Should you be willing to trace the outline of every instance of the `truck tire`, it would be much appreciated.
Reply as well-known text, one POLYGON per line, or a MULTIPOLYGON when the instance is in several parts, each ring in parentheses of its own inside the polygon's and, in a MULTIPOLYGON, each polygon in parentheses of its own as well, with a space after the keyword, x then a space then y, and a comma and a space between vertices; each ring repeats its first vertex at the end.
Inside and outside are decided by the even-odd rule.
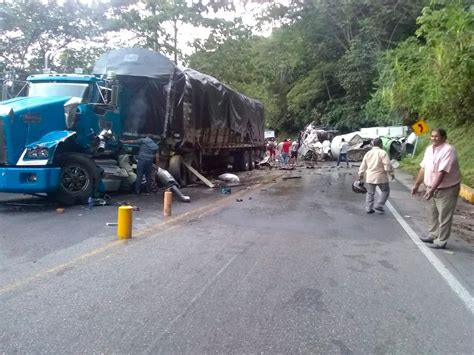
MULTIPOLYGON (((185 155, 185 160, 188 164, 199 172, 200 172, 200 167, 198 163, 198 161, 195 154, 185 155)), ((186 181, 186 185, 188 185, 196 183, 200 181, 198 177, 192 173, 189 169, 186 169, 186 175, 185 173, 186 181)))
POLYGON ((255 154, 253 150, 247 152, 249 156, 249 169, 250 171, 254 169, 256 165, 255 162, 255 154))
POLYGON ((174 155, 170 158, 169 162, 168 171, 171 174, 181 187, 187 186, 186 185, 187 181, 186 176, 187 170, 184 164, 183 163, 183 157, 180 155, 174 155))
POLYGON ((235 153, 234 158, 233 169, 236 171, 248 171, 250 168, 250 156, 247 151, 242 151, 244 152, 239 152, 235 153))
POLYGON ((71 153, 60 156, 57 160, 57 165, 61 167, 59 190, 54 193, 54 198, 58 201, 66 205, 83 204, 87 203, 87 199, 93 195, 96 189, 99 179, 99 175, 95 164, 90 158, 83 154, 75 153, 71 153))

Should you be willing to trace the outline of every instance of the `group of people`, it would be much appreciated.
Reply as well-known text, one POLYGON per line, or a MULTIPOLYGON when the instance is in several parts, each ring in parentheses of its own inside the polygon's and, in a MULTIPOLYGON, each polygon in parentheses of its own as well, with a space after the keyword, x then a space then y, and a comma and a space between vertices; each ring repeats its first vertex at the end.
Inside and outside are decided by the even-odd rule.
MULTIPOLYGON (((420 237, 422 241, 428 244, 431 248, 444 249, 450 236, 452 222, 459 193, 461 179, 458 159, 454 147, 447 143, 447 132, 441 128, 436 128, 431 131, 431 144, 426 149, 415 184, 410 192, 416 196, 422 183, 424 183, 426 190, 423 196, 430 203, 428 224, 429 222, 428 235, 420 237)), ((384 213, 385 204, 390 194, 389 178, 394 179, 394 172, 388 154, 383 149, 381 138, 375 138, 372 143, 373 147, 364 157, 358 172, 360 181, 364 181, 367 192, 366 197, 366 212, 370 214, 375 212, 384 213), (374 201, 375 192, 377 187, 381 190, 378 199, 374 201)))
POLYGON ((276 161, 276 157, 278 153, 280 163, 283 166, 288 166, 289 164, 296 163, 298 156, 298 150, 300 145, 297 140, 291 141, 291 139, 286 139, 281 142, 277 144, 275 138, 270 138, 266 144, 267 153, 269 157, 269 161, 276 161))
MULTIPOLYGON (((411 191, 413 195, 417 194, 422 183, 427 187, 423 197, 430 202, 429 235, 421 237, 421 240, 433 248, 444 249, 450 236, 452 221, 460 189, 461 180, 458 159, 454 147, 447 143, 447 132, 441 128, 436 128, 431 131, 431 144, 426 149, 415 184, 411 191)), ((389 178, 394 179, 394 171, 388 154, 383 148, 382 140, 376 137, 372 142, 372 149, 366 153, 358 170, 359 181, 364 181, 367 192, 365 207, 367 213, 371 214, 375 212, 384 213, 384 208, 390 194, 389 178), (374 200, 377 187, 380 191, 378 199, 374 200)), ((137 140, 121 141, 125 144, 139 144, 139 151, 137 165, 137 179, 135 185, 135 192, 140 194, 142 177, 146 176, 148 186, 151 182, 152 165, 159 162, 158 146, 149 136, 137 140)), ((281 163, 285 166, 298 159, 299 142, 286 139, 277 145, 275 139, 271 138, 266 145, 271 160, 275 160, 278 151, 281 163)), ((343 159, 349 167, 347 156, 348 144, 342 139, 340 147, 340 152, 337 165, 339 165, 343 159)), ((151 186, 146 187, 149 192, 151 186)))

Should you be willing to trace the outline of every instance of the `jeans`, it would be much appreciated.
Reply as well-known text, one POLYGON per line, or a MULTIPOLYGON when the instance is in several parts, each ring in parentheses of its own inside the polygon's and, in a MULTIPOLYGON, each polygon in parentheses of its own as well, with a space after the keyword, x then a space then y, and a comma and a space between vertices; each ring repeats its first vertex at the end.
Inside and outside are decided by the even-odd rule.
POLYGON ((283 165, 287 165, 289 160, 289 158, 288 153, 286 153, 282 152, 281 155, 281 161, 283 165))
POLYGON ((340 162, 344 160, 346 163, 348 167, 349 165, 349 163, 347 157, 347 153, 341 153, 338 155, 337 166, 339 166, 340 162))
POLYGON ((135 183, 135 194, 139 194, 141 190, 141 185, 143 177, 144 175, 146 179, 146 186, 147 192, 151 192, 152 170, 153 160, 141 160, 139 159, 137 163, 137 179, 135 183))
POLYGON ((383 209, 387 200, 388 200, 390 194, 390 190, 389 183, 382 183, 378 184, 364 183, 367 190, 366 199, 366 210, 369 211, 374 210, 374 197, 377 185, 381 192, 380 197, 375 205, 375 207, 383 209))

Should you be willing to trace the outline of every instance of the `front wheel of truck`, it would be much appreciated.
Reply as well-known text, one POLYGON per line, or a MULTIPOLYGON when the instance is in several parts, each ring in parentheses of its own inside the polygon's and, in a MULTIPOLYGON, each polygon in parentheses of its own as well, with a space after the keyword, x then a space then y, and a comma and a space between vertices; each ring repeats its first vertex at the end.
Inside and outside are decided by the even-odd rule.
POLYGON ((84 154, 74 153, 64 154, 57 159, 57 165, 61 167, 59 190, 54 193, 54 198, 58 201, 66 205, 83 204, 87 203, 87 198, 93 196, 97 186, 99 178, 96 166, 94 162, 84 154))

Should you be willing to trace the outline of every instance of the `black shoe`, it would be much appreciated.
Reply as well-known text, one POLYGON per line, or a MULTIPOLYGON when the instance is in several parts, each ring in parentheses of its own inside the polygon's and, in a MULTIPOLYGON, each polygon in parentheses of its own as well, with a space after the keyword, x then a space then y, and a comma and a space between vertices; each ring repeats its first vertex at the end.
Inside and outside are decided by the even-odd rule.
POLYGON ((384 208, 380 207, 376 207, 374 208, 377 213, 381 213, 381 214, 385 213, 385 212, 384 208))
POLYGON ((435 249, 446 249, 446 247, 447 243, 441 244, 433 243, 432 241, 432 244, 428 245, 430 248, 435 249))
POLYGON ((433 241, 434 239, 430 237, 419 237, 422 242, 426 243, 433 244, 433 241))
POLYGON ((368 210, 367 209, 366 213, 371 214, 373 214, 375 211, 372 209, 368 210))

